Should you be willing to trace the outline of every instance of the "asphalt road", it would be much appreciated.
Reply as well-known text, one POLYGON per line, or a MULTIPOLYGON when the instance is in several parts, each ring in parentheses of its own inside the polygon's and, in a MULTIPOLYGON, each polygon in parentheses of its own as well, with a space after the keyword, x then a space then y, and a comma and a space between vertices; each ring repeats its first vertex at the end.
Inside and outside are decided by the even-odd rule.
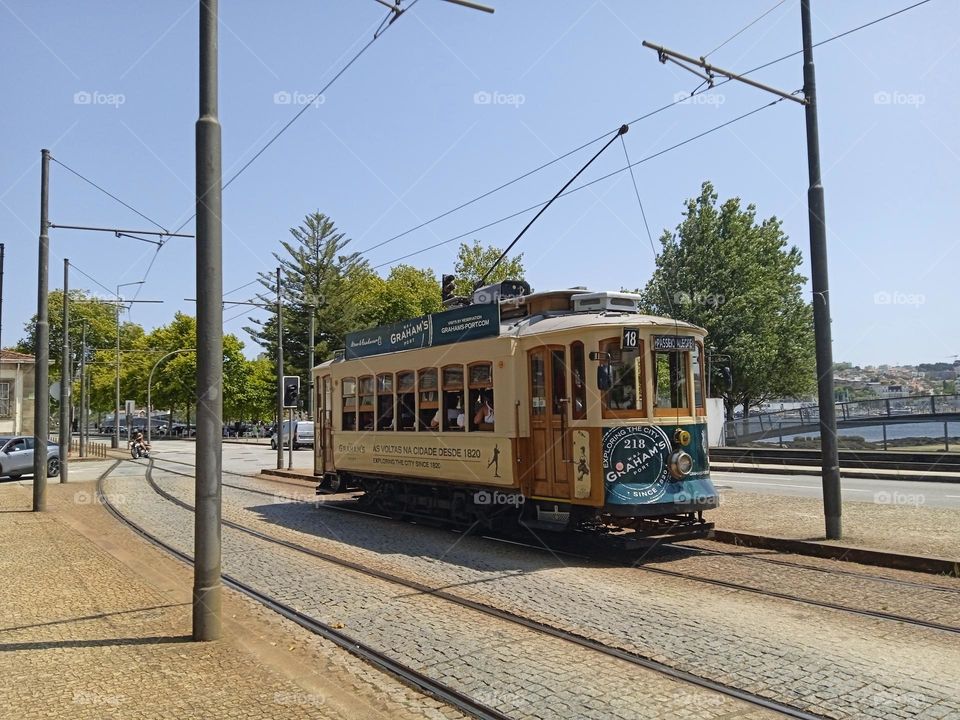
MULTIPOLYGON (((960 484, 893 480, 883 480, 852 478, 840 478, 843 501, 872 502, 877 504, 920 505, 940 507, 960 508, 960 484)), ((817 476, 719 472, 715 471, 710 474, 718 488, 730 492, 747 492, 759 494, 795 496, 817 498, 822 497, 821 478, 817 476)))

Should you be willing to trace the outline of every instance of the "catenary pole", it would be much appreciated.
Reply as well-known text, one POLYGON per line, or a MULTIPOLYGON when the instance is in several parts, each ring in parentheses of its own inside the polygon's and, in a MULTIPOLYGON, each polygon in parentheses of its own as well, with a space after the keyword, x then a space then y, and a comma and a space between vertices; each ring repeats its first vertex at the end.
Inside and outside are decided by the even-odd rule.
POLYGON ((34 433, 35 447, 34 454, 33 511, 42 512, 46 507, 48 417, 49 411, 48 382, 49 340, 48 303, 49 240, 48 233, 49 222, 48 217, 49 171, 50 151, 42 148, 40 227, 38 254, 38 303, 36 332, 34 417, 34 433))
POLYGON ((80 364, 80 404, 79 413, 80 417, 79 428, 79 456, 82 458, 86 457, 87 447, 87 436, 88 432, 86 408, 86 355, 87 351, 86 342, 87 321, 85 319, 82 324, 82 346, 80 364))
POLYGON ((825 216, 824 190, 821 180, 816 88, 812 43, 810 0, 801 0, 801 20, 802 24, 804 95, 807 100, 805 112, 809 183, 808 194, 808 213, 811 253, 811 279, 813 294, 814 323, 821 447, 822 484, 826 535, 827 539, 840 539, 842 534, 840 480, 835 408, 829 287, 825 216))
POLYGON ((58 442, 59 446, 60 476, 60 483, 66 483, 68 479, 68 458, 71 436, 71 415, 70 398, 71 368, 69 330, 69 260, 64 258, 64 268, 62 314, 62 322, 63 334, 61 352, 61 371, 59 401, 60 405, 58 442))
POLYGON ((283 469, 282 431, 283 419, 283 332, 282 305, 281 278, 281 267, 276 269, 277 295, 277 325, 278 333, 277 356, 277 396, 276 409, 277 425, 276 429, 277 439, 277 469, 283 469))
MULTIPOLYGON (((815 348, 817 376, 819 423, 821 443, 821 473, 826 539, 840 539, 842 535, 841 510, 842 506, 835 408, 826 234, 824 192, 821 179, 818 122, 811 22, 810 0, 801 0, 801 19, 803 42, 803 99, 798 101, 805 106, 808 171, 808 215, 810 242, 811 281, 813 300, 815 348)), ((661 63, 670 60, 703 68, 712 75, 716 74, 743 82, 772 93, 783 99, 795 99, 788 93, 769 87, 709 64, 703 57, 697 59, 645 41, 643 45, 657 51, 661 63)))
POLYGON ((201 0, 199 4, 199 115, 196 125, 196 255, 197 311, 197 381, 195 517, 195 563, 193 597, 193 640, 198 641, 217 640, 221 635, 221 518, 223 318, 222 308, 221 129, 218 117, 218 0, 201 0))
POLYGON ((307 402, 307 407, 310 419, 313 419, 315 409, 314 404, 313 375, 313 370, 315 358, 315 324, 316 306, 311 304, 310 309, 309 338, 308 369, 306 386, 308 395, 307 402))

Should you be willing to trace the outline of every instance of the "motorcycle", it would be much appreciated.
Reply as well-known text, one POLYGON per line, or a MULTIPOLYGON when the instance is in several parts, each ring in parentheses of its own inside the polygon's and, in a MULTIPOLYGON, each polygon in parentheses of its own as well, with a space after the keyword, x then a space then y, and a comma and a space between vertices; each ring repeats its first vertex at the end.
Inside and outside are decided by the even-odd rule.
POLYGON ((130 451, 133 459, 146 458, 150 458, 150 449, 144 440, 133 440, 130 444, 130 451))

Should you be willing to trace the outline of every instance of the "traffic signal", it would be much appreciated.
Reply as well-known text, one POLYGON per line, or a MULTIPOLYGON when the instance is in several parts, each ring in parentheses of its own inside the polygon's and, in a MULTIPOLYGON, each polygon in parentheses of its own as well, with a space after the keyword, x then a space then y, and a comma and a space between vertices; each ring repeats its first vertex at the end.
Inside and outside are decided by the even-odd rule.
POLYGON ((731 392, 733 388, 733 376, 731 368, 728 366, 723 366, 721 369, 722 376, 724 381, 726 391, 731 392))
POLYGON ((441 292, 442 300, 445 301, 454 297, 454 293, 455 275, 442 275, 441 292))
POLYGON ((283 408, 297 408, 300 389, 300 376, 283 376, 283 408))

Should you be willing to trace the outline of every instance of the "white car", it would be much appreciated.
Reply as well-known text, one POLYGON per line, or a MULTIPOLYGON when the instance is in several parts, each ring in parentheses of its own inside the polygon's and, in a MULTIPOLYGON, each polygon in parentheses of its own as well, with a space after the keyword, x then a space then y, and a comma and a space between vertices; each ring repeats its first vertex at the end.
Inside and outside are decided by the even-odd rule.
MULTIPOLYGON (((294 432, 293 449, 295 450, 301 447, 313 447, 314 443, 314 423, 311 421, 293 421, 294 432)), ((289 443, 290 427, 291 421, 284 421, 281 427, 282 431, 282 443, 285 448, 289 443)), ((271 449, 277 449, 277 434, 275 430, 271 437, 271 449)))

